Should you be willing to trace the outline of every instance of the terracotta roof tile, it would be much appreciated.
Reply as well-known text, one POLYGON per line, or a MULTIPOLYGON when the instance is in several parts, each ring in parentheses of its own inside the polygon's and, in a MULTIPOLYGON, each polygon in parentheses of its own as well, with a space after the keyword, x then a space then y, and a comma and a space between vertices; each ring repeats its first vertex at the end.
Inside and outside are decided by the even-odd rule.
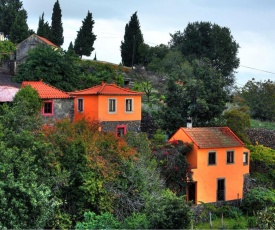
POLYGON ((47 39, 43 37, 36 35, 40 40, 49 45, 55 47, 59 47, 47 39))
POLYGON ((12 102, 14 97, 19 90, 18 88, 10 86, 2 85, 4 86, 0 86, 0 102, 12 102))
POLYGON ((133 91, 129 89, 120 87, 114 84, 109 84, 101 83, 103 84, 99 85, 86 89, 69 93, 69 94, 74 95, 143 95, 143 92, 133 91))
POLYGON ((42 81, 24 81, 21 87, 23 87, 27 85, 29 85, 33 88, 37 90, 40 98, 43 99, 56 99, 67 98, 71 98, 69 94, 58 89, 45 83, 42 81))
POLYGON ((195 145, 196 144, 199 148, 212 148, 235 147, 239 147, 244 145, 242 141, 227 127, 201 127, 197 128, 181 128, 191 139, 195 145))

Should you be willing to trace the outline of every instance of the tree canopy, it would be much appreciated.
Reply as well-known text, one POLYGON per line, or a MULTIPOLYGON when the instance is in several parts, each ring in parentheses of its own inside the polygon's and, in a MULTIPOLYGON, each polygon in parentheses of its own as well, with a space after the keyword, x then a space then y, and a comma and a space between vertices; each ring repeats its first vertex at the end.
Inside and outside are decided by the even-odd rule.
POLYGON ((11 28, 12 28, 12 24, 14 23, 18 13, 23 10, 22 8, 23 4, 22 1, 18 0, 1 0, 0 3, 0 31, 3 32, 4 32, 5 37, 9 37, 11 28))
POLYGON ((13 43, 17 44, 21 42, 26 39, 29 35, 29 31, 27 23, 27 13, 24 9, 22 10, 21 10, 17 13, 14 21, 10 29, 10 34, 9 38, 13 43))
POLYGON ((228 85, 232 85, 234 82, 234 71, 238 68, 240 60, 237 56, 239 46, 232 36, 229 28, 219 26, 219 25, 208 22, 195 22, 193 23, 189 23, 183 32, 178 31, 174 34, 171 35, 170 47, 180 50, 183 55, 188 58, 188 60, 204 58, 208 58, 211 62, 212 67, 217 71, 221 73, 226 80, 228 85))
POLYGON ((41 17, 39 17, 39 21, 38 25, 37 34, 38 35, 45 38, 49 40, 51 40, 51 28, 49 24, 49 23, 44 21, 44 12, 43 12, 41 17))
POLYGON ((77 33, 77 36, 75 40, 74 47, 75 53, 82 57, 84 55, 89 57, 94 49, 93 44, 94 46, 94 42, 96 39, 96 35, 94 35, 93 31, 94 21, 92 18, 92 14, 89 10, 86 17, 83 22, 82 20, 82 25, 80 29, 77 33))
POLYGON ((121 42, 121 47, 120 45, 122 61, 123 65, 127 66, 131 66, 142 63, 142 53, 140 49, 141 46, 144 42, 142 33, 140 27, 139 18, 138 20, 137 12, 135 12, 131 17, 130 21, 126 24, 125 28, 124 41, 121 42))

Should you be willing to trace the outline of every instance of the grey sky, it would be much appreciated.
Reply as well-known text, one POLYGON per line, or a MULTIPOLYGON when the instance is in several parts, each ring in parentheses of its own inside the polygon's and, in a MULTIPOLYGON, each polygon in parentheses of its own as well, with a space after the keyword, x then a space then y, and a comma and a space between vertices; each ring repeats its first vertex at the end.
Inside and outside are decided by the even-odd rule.
MULTIPOLYGON (((237 86, 242 86, 249 80, 253 78, 263 81, 269 79, 275 81, 275 30, 274 26, 275 8, 275 0, 146 0, 76 0, 59 0, 62 12, 62 20, 63 24, 65 41, 62 47, 67 49, 71 40, 73 43, 77 32, 82 24, 82 20, 86 17, 88 10, 92 13, 95 22, 94 27, 94 32, 97 37, 94 45, 95 49, 90 58, 94 58, 95 52, 98 60, 106 61, 119 64, 121 60, 120 53, 120 45, 124 35, 125 26, 129 21, 132 14, 137 11, 138 16, 145 43, 151 46, 162 44, 167 44, 170 39, 170 34, 179 30, 183 31, 189 22, 202 21, 206 21, 230 28, 232 34, 234 38, 240 46, 239 55, 241 63, 236 75, 236 80, 237 86), (272 74, 251 69, 249 68, 253 68, 274 73, 272 74)), ((53 7, 56 0, 23 0, 23 6, 28 13, 28 21, 29 27, 35 31, 37 30, 39 16, 44 12, 44 16, 45 20, 51 23, 51 19, 53 7)))

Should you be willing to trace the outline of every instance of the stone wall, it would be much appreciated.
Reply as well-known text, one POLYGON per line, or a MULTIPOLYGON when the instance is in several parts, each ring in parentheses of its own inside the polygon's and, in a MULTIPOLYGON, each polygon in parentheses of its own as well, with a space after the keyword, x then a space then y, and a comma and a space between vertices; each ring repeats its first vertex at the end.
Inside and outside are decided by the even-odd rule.
POLYGON ((116 127, 119 125, 125 125, 126 127, 126 132, 138 132, 140 131, 140 127, 141 121, 139 120, 137 121, 117 121, 105 122, 100 122, 102 129, 102 131, 116 132, 116 127))
POLYGON ((54 104, 54 115, 52 116, 43 116, 43 122, 45 123, 52 122, 56 120, 65 119, 63 118, 68 118, 72 120, 74 119, 74 99, 72 98, 70 99, 55 99, 53 100, 54 104))

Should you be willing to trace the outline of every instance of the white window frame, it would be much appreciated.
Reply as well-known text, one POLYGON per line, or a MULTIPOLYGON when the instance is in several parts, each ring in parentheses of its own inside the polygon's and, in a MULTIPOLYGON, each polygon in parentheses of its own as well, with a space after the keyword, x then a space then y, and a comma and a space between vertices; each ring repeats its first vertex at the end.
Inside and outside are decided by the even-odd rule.
POLYGON ((128 113, 133 113, 134 109, 134 102, 133 98, 125 98, 125 112, 128 113), (130 100, 131 102, 131 110, 127 110, 128 106, 127 101, 130 100))
MULTIPOLYGON (((108 98, 108 112, 109 114, 113 114, 117 112, 117 99, 115 98, 108 98), (112 110, 110 110, 111 108, 110 107, 111 103, 110 105, 111 101, 114 101, 115 105, 114 106, 114 111, 112 107, 112 110)), ((113 108, 113 105, 112 106, 113 108)))
POLYGON ((243 152, 243 165, 248 165, 248 155, 249 157, 248 153, 249 152, 243 152))

